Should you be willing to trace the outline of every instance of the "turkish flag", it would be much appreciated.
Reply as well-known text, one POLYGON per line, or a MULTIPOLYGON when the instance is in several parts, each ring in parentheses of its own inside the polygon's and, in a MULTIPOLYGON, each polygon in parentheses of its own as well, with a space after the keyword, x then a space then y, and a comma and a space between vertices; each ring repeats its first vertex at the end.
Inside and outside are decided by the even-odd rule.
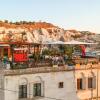
POLYGON ((80 46, 82 50, 82 56, 84 57, 86 55, 85 51, 86 49, 84 45, 80 45, 80 46))

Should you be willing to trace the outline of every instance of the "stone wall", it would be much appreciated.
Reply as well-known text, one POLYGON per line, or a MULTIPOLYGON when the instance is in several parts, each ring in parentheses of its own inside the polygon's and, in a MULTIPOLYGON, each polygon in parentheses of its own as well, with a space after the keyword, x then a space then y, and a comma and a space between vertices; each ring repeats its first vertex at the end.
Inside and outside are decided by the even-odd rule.
POLYGON ((5 99, 3 100, 18 100, 18 93, 19 85, 22 84, 27 84, 28 86, 28 94, 27 92, 28 99, 24 99, 26 100, 29 100, 33 98, 35 99, 35 97, 33 95, 33 84, 36 83, 41 82, 42 84, 42 96, 43 96, 42 98, 38 98, 38 100, 52 100, 49 98, 55 98, 61 100, 77 100, 76 93, 76 89, 75 84, 73 71, 68 71, 70 72, 59 72, 43 73, 31 74, 25 75, 21 75, 9 76, 5 76, 5 88, 8 89, 4 91, 5 93, 5 99), (63 82, 64 86, 63 88, 59 88, 58 86, 59 82, 63 82))
POLYGON ((84 77, 85 79, 84 83, 82 84, 86 87, 82 90, 77 90, 76 93, 77 91, 77 96, 78 96, 80 100, 91 100, 92 98, 96 98, 93 100, 97 100, 97 95, 99 99, 98 100, 100 99, 100 84, 99 86, 100 82, 100 69, 87 69, 85 70, 76 70, 75 72, 76 86, 77 88, 77 79, 84 77), (93 89, 89 89, 88 86, 88 79, 89 77, 93 77, 93 75, 96 79, 97 80, 93 80, 93 84, 95 82, 96 86, 97 87, 93 89))

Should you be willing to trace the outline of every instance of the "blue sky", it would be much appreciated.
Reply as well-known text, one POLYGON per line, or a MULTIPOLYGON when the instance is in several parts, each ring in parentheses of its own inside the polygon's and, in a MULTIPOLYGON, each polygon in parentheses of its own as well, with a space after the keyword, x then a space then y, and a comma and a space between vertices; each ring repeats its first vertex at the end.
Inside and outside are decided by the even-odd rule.
POLYGON ((26 20, 31 21, 45 21, 50 22, 63 28, 68 29, 86 30, 92 31, 95 32, 100 33, 100 0, 0 0, 0 20, 9 19, 7 20, 14 21, 26 20))

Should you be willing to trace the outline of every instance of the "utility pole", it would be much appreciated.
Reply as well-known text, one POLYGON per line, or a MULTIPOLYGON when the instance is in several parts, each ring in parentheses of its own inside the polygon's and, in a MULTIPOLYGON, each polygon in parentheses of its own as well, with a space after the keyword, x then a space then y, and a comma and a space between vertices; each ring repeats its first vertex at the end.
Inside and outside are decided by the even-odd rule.
MULTIPOLYGON (((92 85, 91 91, 91 100, 93 100, 93 87, 92 85)), ((92 72, 92 63, 91 65, 91 74, 92 72)), ((93 83, 91 83, 92 84, 93 86, 93 83)))
POLYGON ((96 100, 98 100, 98 84, 99 80, 98 82, 99 74, 99 68, 97 68, 97 96, 96 100))

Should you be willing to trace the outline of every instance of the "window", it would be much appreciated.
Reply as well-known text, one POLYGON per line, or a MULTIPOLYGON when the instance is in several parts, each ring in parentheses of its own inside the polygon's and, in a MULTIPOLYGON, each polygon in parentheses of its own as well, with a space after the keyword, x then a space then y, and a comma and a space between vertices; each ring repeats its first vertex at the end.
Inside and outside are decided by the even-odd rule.
POLYGON ((59 82, 59 88, 63 88, 63 82, 59 82))
POLYGON ((41 83, 37 83, 35 84, 34 85, 34 96, 41 96, 41 83))
POLYGON ((95 76, 93 77, 89 77, 88 80, 88 88, 91 89, 95 89, 96 87, 96 77, 95 76))
POLYGON ((88 88, 91 88, 89 89, 93 88, 93 79, 94 78, 90 77, 88 79, 88 88))
POLYGON ((19 85, 19 98, 27 98, 27 85, 19 85))
POLYGON ((77 90, 82 90, 83 88, 83 81, 80 77, 80 79, 77 79, 77 90))

